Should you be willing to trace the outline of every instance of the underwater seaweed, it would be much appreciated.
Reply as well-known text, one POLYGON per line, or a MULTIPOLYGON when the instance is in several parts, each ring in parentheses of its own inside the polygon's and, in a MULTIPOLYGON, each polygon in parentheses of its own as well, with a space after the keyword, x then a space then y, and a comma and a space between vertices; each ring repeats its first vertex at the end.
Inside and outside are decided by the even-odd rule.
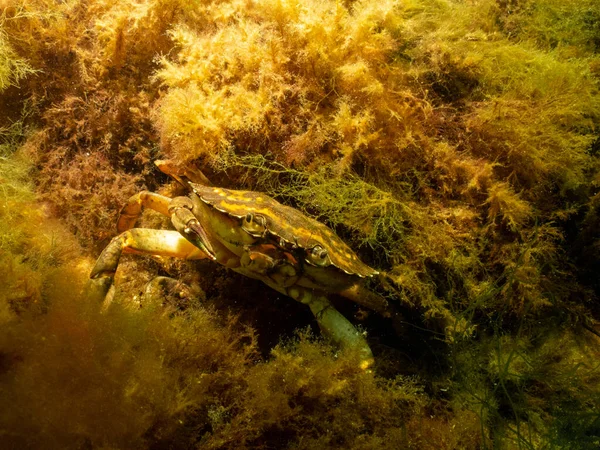
MULTIPOLYGON (((0 414, 0 438, 16 446, 228 448, 235 445, 292 448, 597 448, 599 380, 595 352, 598 331, 599 203, 600 7, 596 1, 522 0, 353 1, 235 0, 226 1, 4 0, 0 6, 0 128, 0 392, 16 409, 0 414), (168 157, 179 167, 198 166, 221 186, 260 189, 328 224, 368 262, 383 272, 381 291, 405 314, 405 326, 393 340, 382 323, 367 317, 364 327, 378 359, 374 374, 355 372, 344 355, 304 333, 269 350, 282 336, 270 337, 257 309, 272 315, 281 304, 255 286, 199 264, 124 260, 120 292, 109 307, 86 303, 79 294, 91 261, 114 232, 114 218, 127 197, 140 189, 176 192, 153 168, 153 160, 168 157), (156 274, 168 274, 199 285, 188 304, 139 299, 144 284, 156 274), (229 318, 227 309, 248 317, 229 318)), ((307 323, 289 306, 289 330, 307 323)), ((144 225, 164 223, 145 213, 144 225)), ((361 311, 348 311, 356 322, 361 311)))
MULTIPOLYGON (((2 237, 11 237, 0 254, 3 281, 0 296, 0 397, 11 405, 0 412, 0 435, 4 444, 13 447, 75 448, 84 445, 96 448, 109 446, 147 448, 157 445, 210 448, 224 448, 237 443, 262 446, 267 442, 293 446, 354 445, 357 449, 364 443, 385 449, 391 443, 406 443, 406 434, 401 431, 410 411, 418 412, 423 398, 417 382, 402 376, 390 381, 356 368, 354 354, 334 353, 334 349, 303 332, 295 341, 276 347, 268 361, 259 361, 255 332, 230 315, 224 315, 196 302, 184 309, 165 304, 162 298, 144 298, 141 303, 115 300, 109 305, 91 302, 81 294, 92 261, 83 256, 75 238, 41 208, 26 185, 3 193, 12 215, 2 217, 2 237)), ((17 169, 2 172, 14 186, 18 186, 20 169, 28 168, 27 160, 8 159, 17 169)))

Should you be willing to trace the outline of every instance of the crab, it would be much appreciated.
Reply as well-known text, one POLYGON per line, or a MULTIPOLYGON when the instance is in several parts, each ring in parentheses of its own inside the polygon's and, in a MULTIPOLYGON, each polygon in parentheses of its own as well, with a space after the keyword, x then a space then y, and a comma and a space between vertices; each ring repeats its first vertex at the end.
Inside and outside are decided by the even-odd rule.
POLYGON ((378 275, 378 271, 367 265, 327 226, 291 207, 282 204, 260 192, 225 189, 211 186, 202 175, 191 171, 180 172, 169 161, 156 161, 158 168, 188 188, 188 196, 171 198, 147 191, 142 191, 130 198, 121 211, 117 224, 118 235, 108 245, 100 255, 90 275, 94 295, 104 299, 110 289, 122 253, 139 253, 190 259, 209 259, 248 277, 259 280, 271 288, 308 306, 315 317, 321 331, 340 347, 350 347, 357 350, 360 367, 367 368, 373 364, 373 355, 365 338, 328 300, 328 294, 338 294, 387 316, 391 315, 388 302, 381 296, 366 288, 365 281, 378 275), (148 207, 170 217, 175 230, 163 230, 135 228, 135 224, 144 207, 148 207))

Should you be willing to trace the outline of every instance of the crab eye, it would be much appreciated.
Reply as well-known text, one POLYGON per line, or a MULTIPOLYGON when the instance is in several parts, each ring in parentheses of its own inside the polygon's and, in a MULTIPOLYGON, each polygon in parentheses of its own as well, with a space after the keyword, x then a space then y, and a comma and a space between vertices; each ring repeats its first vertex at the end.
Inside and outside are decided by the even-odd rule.
POLYGON ((322 267, 329 265, 329 261, 328 254, 327 250, 320 246, 321 245, 316 245, 311 249, 307 255, 307 260, 310 264, 322 267))
POLYGON ((257 237, 261 237, 265 235, 266 231, 266 222, 265 218, 261 215, 256 215, 251 213, 247 213, 242 222, 242 229, 252 236, 257 237))
POLYGON ((315 257, 322 260, 326 258, 327 254, 327 251, 319 247, 315 247, 312 251, 314 257, 315 257))

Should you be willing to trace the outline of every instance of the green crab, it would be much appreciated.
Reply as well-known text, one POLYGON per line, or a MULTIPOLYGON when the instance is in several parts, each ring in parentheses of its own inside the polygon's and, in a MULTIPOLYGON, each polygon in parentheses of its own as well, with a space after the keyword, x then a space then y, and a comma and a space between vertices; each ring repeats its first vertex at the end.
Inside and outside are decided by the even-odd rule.
POLYGON ((372 364, 373 356, 365 338, 327 299, 328 294, 335 293, 387 316, 391 314, 387 300, 363 286, 365 280, 379 273, 367 265, 328 227, 293 208, 284 205, 261 192, 233 190, 210 186, 202 175, 191 172, 180 173, 170 162, 158 161, 157 166, 189 189, 188 196, 171 198, 147 191, 143 191, 133 196, 123 208, 116 227, 120 234, 112 240, 100 255, 90 275, 90 282, 96 296, 105 297, 112 283, 122 253, 139 253, 193 259, 209 259, 246 276, 260 280, 271 288, 308 306, 314 315, 323 333, 341 347, 353 347, 359 350, 361 367, 366 368, 372 364), (170 217, 176 231, 134 228, 143 207, 148 207, 170 217))

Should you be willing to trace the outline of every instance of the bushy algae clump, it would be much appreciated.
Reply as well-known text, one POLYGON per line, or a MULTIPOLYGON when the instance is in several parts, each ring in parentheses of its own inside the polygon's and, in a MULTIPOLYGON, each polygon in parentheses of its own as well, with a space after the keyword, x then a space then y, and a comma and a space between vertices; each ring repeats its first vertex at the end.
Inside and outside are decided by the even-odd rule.
MULTIPOLYGON (((461 3, 440 2, 430 9, 416 2, 407 4, 358 2, 348 9, 332 3, 259 2, 251 5, 233 2, 234 11, 225 12, 236 19, 209 31, 182 26, 171 32, 180 52, 164 58, 156 77, 169 91, 160 101, 156 116, 165 152, 183 164, 200 157, 228 160, 227 167, 234 165, 228 149, 236 151, 234 158, 247 153, 269 155, 278 163, 311 171, 320 164, 330 165, 326 176, 308 175, 304 186, 271 186, 273 193, 284 191, 303 206, 354 230, 358 243, 382 244, 391 255, 391 275, 418 297, 418 279, 408 280, 404 274, 414 272, 439 285, 428 265, 440 263, 446 272, 454 272, 465 290, 459 294, 462 302, 474 301, 496 279, 512 273, 516 260, 531 268, 520 271, 518 294, 501 299, 517 306, 525 302, 541 307, 548 304, 538 293, 557 271, 541 273, 541 268, 560 255, 561 228, 549 224, 568 220, 586 200, 585 186, 592 163, 588 150, 596 138, 593 124, 598 115, 597 83, 587 58, 568 59, 527 42, 514 42, 501 21, 506 12, 491 2, 479 2, 477 7, 461 3), (447 16, 457 17, 451 28, 447 26, 447 16), (351 183, 356 171, 362 177, 356 185, 351 183), (536 248, 526 255, 519 254, 521 248, 536 248), (388 228, 375 238, 372 230, 388 228), (377 211, 383 193, 387 199, 377 211), (341 213, 349 203, 351 213, 341 213), (536 261, 532 254, 544 255, 536 261)), ((434 299, 420 298, 420 303, 441 304, 434 299)), ((281 173, 282 184, 293 174, 281 173)), ((524 22, 531 12, 527 9, 521 12, 524 22)))
POLYGON ((389 445, 404 446, 410 444, 404 426, 421 410, 424 400, 419 383, 407 376, 384 379, 357 368, 354 354, 334 354, 333 348, 303 332, 293 341, 277 346, 268 361, 260 361, 255 332, 236 317, 195 302, 183 310, 177 305, 167 305, 161 297, 134 302, 116 300, 107 305, 89 301, 82 292, 93 261, 84 255, 75 237, 52 216, 31 190, 32 184, 28 178, 32 163, 9 143, 1 147, 0 164, 2 179, 0 219, 0 397, 5 407, 0 408, 0 439, 8 448, 107 448, 154 448, 158 447, 203 448, 260 447, 274 445, 319 448, 326 446, 345 448, 385 448, 389 445))
MULTIPOLYGON (((13 131, 12 150, 2 156, 3 217, 2 264, 7 267, 6 310, 19 331, 3 341, 8 348, 22 335, 23 348, 42 340, 52 358, 62 358, 42 336, 56 332, 51 320, 85 324, 66 327, 62 339, 72 330, 104 343, 79 373, 82 380, 98 358, 117 363, 100 377, 113 387, 115 377, 135 399, 105 408, 117 408, 127 426, 98 435, 85 430, 80 438, 94 446, 144 445, 181 439, 215 449, 238 443, 306 448, 338 447, 476 448, 507 447, 598 446, 599 389, 594 347, 597 343, 599 242, 600 5, 595 1, 525 0, 353 1, 240 0, 183 2, 178 0, 92 1, 5 0, 0 19, 0 100, 6 113, 0 127, 13 131), (376 370, 392 379, 399 373, 416 375, 425 389, 421 394, 405 377, 387 383, 346 371, 343 361, 332 362, 330 351, 304 337, 294 346, 278 346, 268 362, 254 364, 254 341, 220 315, 195 306, 184 313, 155 305, 138 311, 126 304, 154 273, 182 275, 206 288, 208 303, 235 307, 222 279, 229 275, 200 265, 127 262, 122 266, 122 289, 114 306, 115 328, 92 306, 79 305, 75 291, 64 298, 48 286, 62 286, 67 273, 79 273, 75 255, 99 251, 114 233, 115 216, 126 197, 143 188, 155 190, 166 180, 155 172, 152 161, 167 156, 180 166, 197 165, 221 186, 262 190, 332 226, 368 262, 384 272, 379 289, 404 312, 408 323, 399 340, 388 339, 385 322, 365 321, 380 363, 376 370), (192 351, 170 360, 158 341, 189 337, 195 319, 209 328, 208 338, 228 330, 233 347, 214 370, 221 375, 230 358, 242 367, 217 401, 192 388, 200 364, 192 351), (117 359, 111 333, 126 335, 130 359, 117 359), (157 340, 147 344, 139 337, 156 323, 165 329, 157 340), (350 424, 348 435, 321 428, 321 422, 350 424), (145 363, 156 369, 154 379, 138 381, 145 363), (365 421, 350 412, 355 401, 364 406, 365 421), (96 314, 103 325, 93 330, 85 323, 96 314), (33 305, 44 305, 36 314, 18 315, 33 305), (132 413, 140 404, 149 405, 145 416, 132 413), (76 238, 64 232, 52 216, 57 216, 76 238), (295 370, 284 382, 282 372, 287 365, 295 370), (175 403, 165 385, 174 383, 175 403), (35 183, 36 197, 22 181, 35 183), (322 389, 329 393, 323 401, 315 393, 322 389), (42 331, 36 332, 26 324, 37 323, 42 331), (406 404, 413 418, 399 411, 406 404), (40 234, 35 222, 48 224, 40 234)), ((45 355, 34 352, 26 364, 37 383, 42 378, 29 364, 45 355)), ((161 219, 145 214, 141 223, 166 225, 161 219)), ((62 392, 58 379, 50 392, 62 392)))

